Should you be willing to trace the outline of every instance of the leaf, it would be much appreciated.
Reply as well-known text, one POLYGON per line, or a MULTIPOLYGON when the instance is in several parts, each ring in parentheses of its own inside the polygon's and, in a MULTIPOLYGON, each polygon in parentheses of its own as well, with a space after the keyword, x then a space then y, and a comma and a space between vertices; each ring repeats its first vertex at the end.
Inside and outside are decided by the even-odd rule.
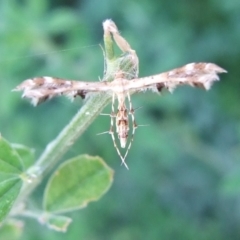
POLYGON ((18 153, 22 160, 24 167, 25 170, 31 166, 34 162, 35 159, 34 154, 34 149, 28 147, 20 144, 11 144, 11 145, 17 153, 18 153))
POLYGON ((69 225, 72 221, 72 219, 68 217, 57 215, 46 213, 38 220, 42 223, 45 224, 51 229, 56 230, 54 231, 66 232, 69 225))
POLYGON ((20 175, 22 172, 23 166, 20 158, 16 151, 15 151, 9 143, 0 136, 0 222, 4 219, 10 210, 20 191, 22 185, 22 181, 20 177, 20 175))
POLYGON ((62 212, 71 211, 75 209, 79 209, 84 207, 91 201, 95 201, 99 199, 109 188, 112 182, 113 175, 113 171, 104 163, 102 159, 98 157, 94 157, 86 155, 81 155, 67 161, 61 165, 58 169, 52 176, 47 185, 44 196, 44 209, 49 212, 62 212))
POLYGON ((4 173, 11 174, 13 174, 20 175, 23 169, 23 165, 21 160, 19 156, 9 143, 0 136, 0 182, 1 180, 1 175, 4 173))
POLYGON ((0 224, 5 217, 6 217, 17 197, 20 191, 22 185, 22 181, 19 179, 10 179, 0 183, 0 224))
POLYGON ((8 240, 17 240, 21 236, 23 229, 24 223, 21 221, 13 219, 12 219, 10 220, 9 220, 2 225, 0 229, 0 233, 1 239, 8 240))

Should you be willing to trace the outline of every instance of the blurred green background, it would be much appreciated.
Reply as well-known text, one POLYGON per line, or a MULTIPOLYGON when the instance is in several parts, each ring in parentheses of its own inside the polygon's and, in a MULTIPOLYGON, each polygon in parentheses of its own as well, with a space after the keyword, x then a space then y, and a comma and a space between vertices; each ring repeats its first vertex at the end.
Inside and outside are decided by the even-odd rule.
MULTIPOLYGON (((52 140, 74 115, 82 105, 82 100, 78 99, 72 103, 64 97, 52 100, 34 109, 26 99, 20 99, 20 94, 9 92, 24 79, 42 75, 73 79, 96 81, 103 75, 103 60, 102 51, 99 45, 102 41, 102 21, 109 18, 114 20, 122 34, 137 52, 140 60, 140 77, 162 72, 192 62, 214 62, 227 70, 228 74, 221 75, 221 81, 216 83, 209 92, 188 87, 179 88, 172 94, 165 93, 161 96, 148 92, 132 96, 133 106, 142 108, 135 112, 138 124, 149 124, 137 129, 132 147, 127 158, 129 172, 120 164, 120 160, 114 148, 109 135, 95 135, 109 129, 110 119, 105 116, 99 116, 64 158, 86 153, 101 156, 115 171, 114 183, 109 192, 99 201, 91 204, 86 208, 68 215, 74 220, 66 234, 57 233, 27 219, 22 239, 85 239, 89 240, 106 239, 120 240, 141 239, 193 239, 197 240, 218 239, 240 239, 240 80, 240 0, 213 0, 199 1, 195 0, 158 1, 136 0, 130 1, 122 0, 1 0, 0 5, 0 133, 10 141, 24 144, 36 149, 36 157, 40 154, 48 142, 52 140)), ((41 194, 41 188, 35 194, 35 200, 39 201, 41 194)), ((109 106, 104 112, 109 112, 109 106)))

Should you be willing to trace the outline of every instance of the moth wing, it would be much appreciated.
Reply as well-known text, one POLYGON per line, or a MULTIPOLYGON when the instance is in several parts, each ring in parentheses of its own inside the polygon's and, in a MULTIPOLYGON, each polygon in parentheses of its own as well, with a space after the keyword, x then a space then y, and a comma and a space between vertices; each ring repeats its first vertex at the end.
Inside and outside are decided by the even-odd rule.
POLYGON ((204 89, 209 90, 214 82, 219 80, 218 74, 227 72, 224 69, 215 64, 211 63, 191 63, 182 67, 174 69, 170 71, 155 75, 132 80, 128 82, 127 86, 125 86, 127 90, 145 91, 146 90, 160 91, 165 88, 171 92, 177 87, 181 85, 189 85, 193 87, 199 87, 204 89))
POLYGON ((22 97, 30 99, 33 105, 37 105, 40 103, 52 98, 60 95, 64 95, 72 99, 78 96, 84 98, 88 92, 95 92, 99 91, 99 92, 103 91, 105 92, 110 90, 109 83, 104 81, 100 82, 92 82, 76 81, 50 77, 37 77, 32 79, 28 79, 24 81, 12 91, 23 91, 22 97))

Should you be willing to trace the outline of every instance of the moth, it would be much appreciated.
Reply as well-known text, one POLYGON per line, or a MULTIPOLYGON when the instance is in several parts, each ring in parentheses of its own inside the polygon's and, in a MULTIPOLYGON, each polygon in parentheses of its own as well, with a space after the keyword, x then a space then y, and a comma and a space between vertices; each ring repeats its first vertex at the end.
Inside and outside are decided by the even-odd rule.
POLYGON ((151 90, 154 92, 161 92, 164 88, 171 92, 177 87, 181 85, 189 85, 192 87, 199 87, 208 91, 214 82, 219 80, 218 74, 227 72, 224 69, 213 63, 190 63, 184 66, 169 71, 154 75, 140 78, 138 78, 138 59, 134 51, 123 37, 121 37, 115 24, 110 20, 106 20, 104 23, 104 32, 110 32, 122 51, 130 53, 136 67, 135 73, 131 78, 127 79, 125 73, 120 69, 115 74, 114 80, 110 81, 99 81, 93 82, 69 80, 45 76, 46 77, 38 77, 26 80, 16 87, 13 91, 23 91, 22 97, 30 99, 33 105, 35 106, 44 101, 60 95, 65 95, 73 99, 77 96, 84 98, 88 93, 101 92, 112 95, 112 111, 110 115, 111 119, 110 130, 107 132, 112 136, 113 143, 122 162, 128 170, 128 167, 125 160, 131 145, 135 131, 138 126, 134 117, 134 109, 131 102, 131 94, 138 92, 143 92, 147 90, 151 90), (115 133, 118 137, 121 148, 126 148, 126 151, 124 155, 120 152, 119 147, 115 139, 115 133), (129 140, 129 130, 130 132, 129 122, 131 122, 132 134, 132 139, 129 140), (116 99, 118 103, 117 109, 115 112, 114 105, 116 99), (126 103, 126 102, 128 102, 128 108, 126 103))

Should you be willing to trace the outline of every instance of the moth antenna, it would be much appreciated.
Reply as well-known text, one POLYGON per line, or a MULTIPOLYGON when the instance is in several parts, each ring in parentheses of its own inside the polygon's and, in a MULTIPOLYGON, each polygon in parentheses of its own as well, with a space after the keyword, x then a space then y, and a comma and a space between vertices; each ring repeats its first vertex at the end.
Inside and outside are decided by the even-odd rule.
POLYGON ((116 116, 116 114, 114 113, 109 113, 111 114, 105 113, 101 113, 98 115, 105 116, 109 116, 113 118, 117 117, 116 116))
POLYGON ((144 107, 142 106, 140 106, 133 109, 134 113, 135 111, 140 109, 144 107))
POLYGON ((137 125, 137 127, 149 127, 151 125, 149 124, 140 124, 142 125, 137 125))
POLYGON ((104 131, 106 132, 102 132, 95 135, 98 135, 109 134, 109 131, 104 131))

